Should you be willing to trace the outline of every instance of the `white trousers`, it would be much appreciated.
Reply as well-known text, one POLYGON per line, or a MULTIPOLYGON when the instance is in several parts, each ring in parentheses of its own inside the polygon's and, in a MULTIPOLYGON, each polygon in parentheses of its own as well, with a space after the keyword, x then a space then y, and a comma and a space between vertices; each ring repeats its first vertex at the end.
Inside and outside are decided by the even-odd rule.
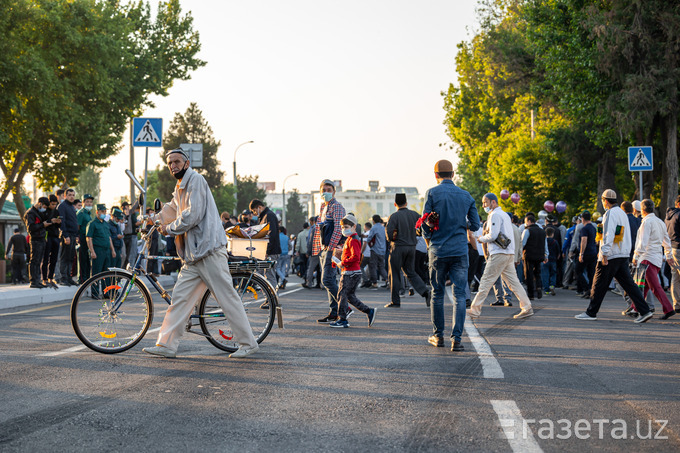
POLYGON ((500 276, 518 299, 522 310, 529 309, 532 307, 526 292, 519 281, 514 261, 514 254, 493 254, 487 259, 486 266, 479 285, 478 291, 470 307, 471 312, 479 314, 481 311, 481 307, 485 300, 490 290, 494 285, 500 276))
POLYGON ((257 345, 240 298, 233 284, 228 265, 228 256, 226 248, 221 248, 197 262, 192 264, 184 264, 181 269, 172 294, 172 303, 168 308, 161 327, 157 343, 170 349, 176 351, 187 322, 194 308, 208 288, 216 299, 232 329, 235 338, 242 346, 253 347, 257 345))

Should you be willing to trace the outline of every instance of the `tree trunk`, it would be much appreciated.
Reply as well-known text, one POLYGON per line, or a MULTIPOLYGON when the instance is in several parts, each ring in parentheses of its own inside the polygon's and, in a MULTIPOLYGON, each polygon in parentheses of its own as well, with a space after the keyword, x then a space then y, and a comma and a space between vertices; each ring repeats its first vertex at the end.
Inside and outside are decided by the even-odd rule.
POLYGON ((677 136, 678 132, 677 125, 677 111, 673 111, 667 116, 666 133, 666 145, 664 151, 662 174, 661 199, 659 208, 659 212, 662 216, 668 208, 674 206, 675 200, 678 194, 678 161, 677 136))
POLYGON ((20 186, 29 169, 29 165, 22 165, 28 153, 20 153, 16 158, 9 173, 7 167, 2 159, 0 159, 0 168, 5 176, 5 187, 0 196, 0 213, 7 198, 17 184, 20 186))
MULTIPOLYGON (((611 189, 616 191, 615 177, 616 169, 615 151, 609 147, 602 150, 598 166, 597 198, 597 211, 604 214, 604 208, 601 201, 601 196, 605 189, 611 189)), ((620 202, 621 196, 617 194, 620 202)))
POLYGON ((23 219, 26 211, 26 208, 23 201, 21 187, 21 182, 17 182, 12 192, 15 205, 20 217, 23 219))

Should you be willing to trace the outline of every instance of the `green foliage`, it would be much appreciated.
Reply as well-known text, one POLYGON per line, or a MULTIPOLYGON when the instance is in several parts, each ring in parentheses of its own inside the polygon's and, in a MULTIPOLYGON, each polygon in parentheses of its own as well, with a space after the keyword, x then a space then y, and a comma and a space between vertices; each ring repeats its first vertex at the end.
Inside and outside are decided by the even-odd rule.
POLYGON ((257 184, 259 177, 257 176, 248 175, 244 177, 237 176, 237 190, 238 194, 237 207, 237 212, 239 213, 249 208, 250 200, 258 199, 264 202, 266 195, 266 190, 258 188, 257 184))
POLYGON ((153 94, 165 95, 175 79, 189 79, 189 72, 206 64, 195 57, 200 49, 198 33, 193 30, 191 15, 182 15, 179 0, 160 1, 155 19, 151 16, 149 3, 142 1, 120 3, 116 1, 72 0, 33 1, 28 0, 3 0, 0 24, 0 106, 0 167, 6 180, 0 196, 0 209, 10 190, 17 190, 27 172, 33 172, 44 189, 65 183, 73 186, 83 166, 100 167, 116 152, 129 119, 139 113, 142 107, 152 105, 148 98, 153 94))
POLYGON ((234 203, 234 191, 233 184, 223 184, 211 188, 212 193, 216 203, 219 213, 226 212, 230 213, 233 211, 234 203))
POLYGON ((297 190, 293 190, 287 197, 286 202, 286 223, 285 227, 289 234, 297 234, 297 232, 301 231, 304 223, 307 219, 307 210, 300 202, 299 194, 297 190))
MULTIPOLYGON (((163 145, 165 150, 179 148, 181 143, 198 144, 203 144, 203 158, 202 167, 193 169, 203 175, 211 188, 216 187, 223 184, 224 172, 220 170, 220 164, 216 156, 221 143, 215 140, 211 127, 203 117, 202 111, 198 108, 197 104, 192 102, 184 114, 176 113, 167 131, 164 135, 163 145)), ((168 171, 162 178, 175 179, 168 171)), ((161 150, 160 158, 165 161, 165 151, 161 150)))
POLYGON ((95 201, 99 201, 100 187, 100 179, 101 171, 91 167, 87 167, 81 171, 77 178, 78 183, 75 188, 77 198, 83 199, 84 194, 89 194, 93 196, 95 201))

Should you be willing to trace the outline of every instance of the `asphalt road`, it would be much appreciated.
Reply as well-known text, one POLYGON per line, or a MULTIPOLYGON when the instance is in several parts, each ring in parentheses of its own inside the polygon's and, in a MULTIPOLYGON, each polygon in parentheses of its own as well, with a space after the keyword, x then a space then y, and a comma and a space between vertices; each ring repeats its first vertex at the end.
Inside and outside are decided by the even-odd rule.
MULTIPOLYGON (((388 300, 387 290, 361 290, 358 295, 367 305, 380 307, 374 327, 368 328, 364 314, 354 313, 350 329, 332 329, 315 321, 327 313, 325 292, 290 286, 282 294, 285 329, 275 327, 257 354, 242 360, 231 359, 199 337, 184 336, 176 359, 155 358, 142 352, 142 347, 154 344, 155 334, 148 335, 136 348, 120 354, 102 355, 81 347, 71 328, 67 303, 0 310, 0 452, 69 451, 347 451, 523 451, 680 451, 680 317, 638 325, 621 316, 622 299, 608 294, 597 322, 575 320, 572 316, 584 310, 585 302, 566 291, 535 301, 535 317, 514 321, 518 307, 483 307, 482 317, 467 328, 464 353, 429 346, 426 340, 431 331, 430 316, 422 297, 405 297, 399 309, 381 308, 388 300)), ((161 325, 164 302, 157 298, 154 328, 161 325)), ((447 301, 447 331, 450 327, 451 306, 447 301)))

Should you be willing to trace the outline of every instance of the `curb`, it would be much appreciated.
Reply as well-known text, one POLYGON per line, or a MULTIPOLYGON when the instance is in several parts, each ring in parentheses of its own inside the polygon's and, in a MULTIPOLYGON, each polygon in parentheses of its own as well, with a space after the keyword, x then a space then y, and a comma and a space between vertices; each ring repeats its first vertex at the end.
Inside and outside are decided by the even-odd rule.
MULTIPOLYGON (((71 301, 78 290, 79 286, 61 286, 57 289, 51 288, 30 288, 28 284, 23 285, 6 285, 0 286, 0 310, 27 306, 53 303, 71 301)), ((159 281, 166 289, 170 291, 176 280, 176 274, 172 275, 162 275, 157 277, 159 281)), ((143 278, 144 283, 149 287, 151 285, 143 278)))

